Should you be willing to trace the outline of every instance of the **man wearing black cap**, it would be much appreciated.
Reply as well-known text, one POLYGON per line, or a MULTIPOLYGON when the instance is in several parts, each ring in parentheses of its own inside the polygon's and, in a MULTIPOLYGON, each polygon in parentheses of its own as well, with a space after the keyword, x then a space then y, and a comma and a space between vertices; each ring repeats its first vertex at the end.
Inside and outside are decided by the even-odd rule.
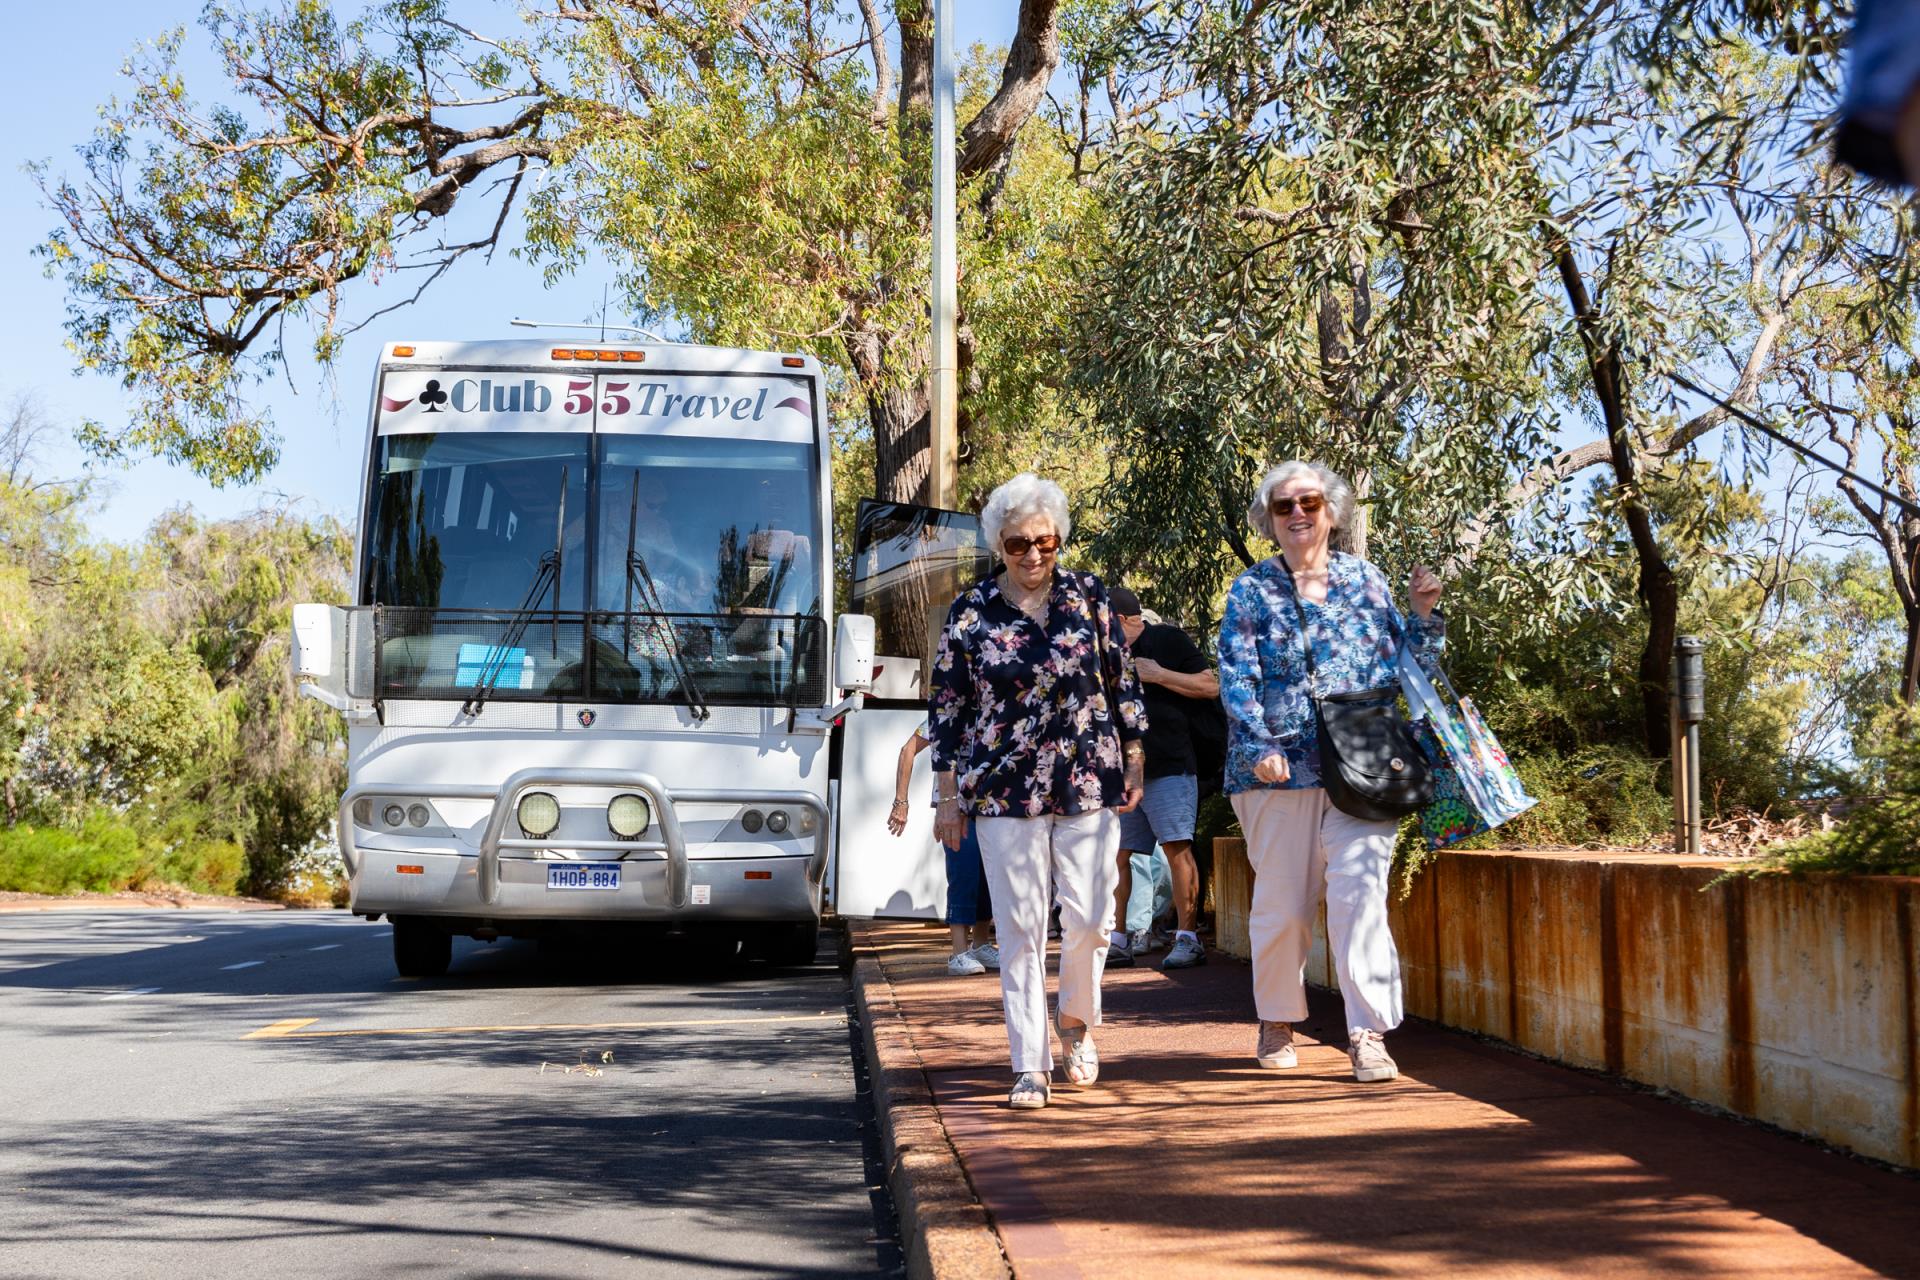
POLYGON ((1188 719, 1190 699, 1218 699, 1219 679, 1193 641, 1176 626, 1145 622, 1138 595, 1125 587, 1113 587, 1108 594, 1130 648, 1149 716, 1145 740, 1145 795, 1135 810, 1122 814, 1116 923, 1121 927, 1111 935, 1107 966, 1123 967, 1134 963, 1124 926, 1132 879, 1132 857, 1135 852, 1151 854, 1156 841, 1166 854, 1179 930, 1162 968, 1185 968, 1205 963, 1206 953, 1196 934, 1198 874, 1191 846, 1199 796, 1197 762, 1188 719))

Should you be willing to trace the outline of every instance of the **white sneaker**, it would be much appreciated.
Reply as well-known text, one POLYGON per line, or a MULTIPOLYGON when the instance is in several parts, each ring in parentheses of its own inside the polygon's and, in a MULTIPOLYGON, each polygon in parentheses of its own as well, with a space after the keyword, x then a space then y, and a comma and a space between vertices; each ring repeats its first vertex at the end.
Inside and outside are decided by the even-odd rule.
POLYGON ((1359 1082, 1375 1082, 1395 1079, 1398 1074, 1397 1065, 1385 1049, 1381 1033, 1369 1030, 1358 1030, 1351 1033, 1349 1052, 1355 1080, 1359 1082))
POLYGON ((987 971, 998 971, 1001 966, 999 949, 995 943, 989 942, 978 945, 972 949, 971 953, 987 971))
POLYGON ((1163 942, 1148 928, 1133 930, 1129 937, 1128 949, 1135 957, 1149 954, 1161 948, 1163 942))
POLYGON ((947 966, 947 971, 950 976, 972 976, 986 973, 986 966, 970 950, 950 956, 947 966))
POLYGON ((1262 1020, 1259 1024, 1256 1052, 1256 1061, 1260 1067, 1270 1069, 1286 1069, 1298 1066, 1297 1052, 1294 1044, 1292 1027, 1289 1023, 1262 1020))
POLYGON ((1207 963, 1206 950, 1195 935, 1178 935, 1162 964, 1162 970, 1201 966, 1207 963))

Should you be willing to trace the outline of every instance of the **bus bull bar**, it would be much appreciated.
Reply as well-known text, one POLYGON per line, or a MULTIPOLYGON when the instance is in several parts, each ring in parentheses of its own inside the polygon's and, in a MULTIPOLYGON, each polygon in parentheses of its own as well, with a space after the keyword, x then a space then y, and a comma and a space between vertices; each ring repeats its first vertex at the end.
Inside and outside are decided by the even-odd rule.
POLYGON ((555 840, 504 836, 520 792, 539 786, 585 786, 619 788, 644 793, 652 805, 662 839, 565 840, 565 848, 596 852, 666 852, 671 907, 681 910, 689 905, 691 880, 688 854, 676 812, 676 803, 785 805, 810 810, 815 817, 814 848, 807 867, 808 882, 817 883, 824 871, 828 847, 827 810, 820 798, 808 792, 793 790, 670 789, 652 774, 617 769, 537 766, 517 771, 497 787, 478 784, 393 785, 369 782, 350 786, 340 801, 338 825, 340 850, 350 876, 358 871, 359 853, 354 837, 352 807, 360 798, 492 800, 494 806, 481 838, 478 868, 478 891, 482 902, 491 906, 497 899, 501 850, 555 848, 555 840))

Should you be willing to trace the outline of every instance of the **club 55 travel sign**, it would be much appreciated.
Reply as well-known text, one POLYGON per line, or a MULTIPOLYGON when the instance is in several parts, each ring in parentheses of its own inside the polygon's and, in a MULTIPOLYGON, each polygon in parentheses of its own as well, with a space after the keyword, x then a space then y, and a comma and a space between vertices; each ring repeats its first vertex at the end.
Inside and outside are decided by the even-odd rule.
POLYGON ((772 438, 810 438, 813 428, 805 384, 797 379, 719 374, 655 375, 630 372, 585 374, 435 370, 387 370, 377 391, 380 435, 478 431, 639 432, 658 435, 748 435, 772 438))

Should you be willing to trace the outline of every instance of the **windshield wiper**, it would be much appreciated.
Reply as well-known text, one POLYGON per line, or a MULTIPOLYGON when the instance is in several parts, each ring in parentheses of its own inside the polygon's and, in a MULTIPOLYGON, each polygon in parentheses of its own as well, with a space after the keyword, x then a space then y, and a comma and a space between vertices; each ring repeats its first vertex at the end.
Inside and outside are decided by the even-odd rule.
POLYGON ((635 592, 639 593, 643 610, 650 619, 648 627, 664 649, 670 676, 677 682, 682 699, 697 720, 703 722, 711 716, 704 695, 687 664, 676 632, 665 614, 657 586, 636 546, 639 469, 635 468, 630 500, 629 529, 626 552, 626 606, 623 623, 623 656, 631 657, 635 592))
POLYGON ((555 544, 541 555, 534 578, 523 602, 499 640, 484 656, 475 691, 463 704, 462 713, 476 718, 483 711, 488 697, 496 687, 503 673, 510 654, 515 651, 541 601, 551 588, 553 596, 551 611, 551 654, 557 658, 561 576, 563 563, 568 468, 561 467, 555 544))

